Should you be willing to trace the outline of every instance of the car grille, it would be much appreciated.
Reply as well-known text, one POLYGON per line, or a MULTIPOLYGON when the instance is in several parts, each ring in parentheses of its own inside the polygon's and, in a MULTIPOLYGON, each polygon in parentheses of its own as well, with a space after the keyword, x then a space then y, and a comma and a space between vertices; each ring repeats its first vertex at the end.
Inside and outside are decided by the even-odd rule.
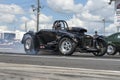
POLYGON ((93 39, 90 35, 89 38, 87 35, 84 39, 84 46, 89 47, 93 46, 92 45, 93 39))

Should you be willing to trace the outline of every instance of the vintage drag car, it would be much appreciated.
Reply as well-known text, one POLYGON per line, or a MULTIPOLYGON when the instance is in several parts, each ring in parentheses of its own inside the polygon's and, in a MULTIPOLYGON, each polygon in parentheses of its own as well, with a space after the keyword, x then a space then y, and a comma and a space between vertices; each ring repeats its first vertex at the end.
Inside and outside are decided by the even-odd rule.
POLYGON ((30 31, 25 34, 24 35, 22 40, 22 44, 24 44, 24 48, 26 53, 29 54, 36 54, 41 50, 51 50, 56 51, 56 54, 59 53, 63 55, 71 55, 75 52, 88 53, 92 53, 96 56, 103 56, 106 52, 107 45, 105 40, 100 36, 99 36, 95 38, 89 35, 87 35, 84 33, 88 31, 87 30, 83 28, 77 27, 68 27, 68 25, 66 21, 62 20, 56 20, 53 25, 52 29, 46 29, 40 30, 40 31, 35 33, 31 31, 30 31))

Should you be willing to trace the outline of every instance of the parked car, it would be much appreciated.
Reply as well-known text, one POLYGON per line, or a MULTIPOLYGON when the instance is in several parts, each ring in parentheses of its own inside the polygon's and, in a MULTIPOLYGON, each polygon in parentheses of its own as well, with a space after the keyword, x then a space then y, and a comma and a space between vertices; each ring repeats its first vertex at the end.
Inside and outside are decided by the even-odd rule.
POLYGON ((43 49, 46 50, 50 49, 49 50, 57 51, 56 52, 56 53, 60 53, 64 55, 71 55, 75 52, 78 51, 84 53, 92 53, 96 56, 102 56, 106 53, 107 47, 106 43, 107 44, 103 38, 99 36, 95 38, 89 35, 87 35, 84 33, 88 31, 87 30, 83 28, 77 27, 70 27, 72 28, 68 27, 68 26, 67 22, 63 20, 58 20, 54 22, 53 27, 52 29, 46 29, 40 30, 40 31, 35 33, 30 31, 25 34, 24 35, 22 40, 22 44, 24 44, 24 48, 27 54, 37 54, 38 52, 39 51, 43 49))
POLYGON ((108 55, 114 55, 118 52, 120 52, 120 32, 116 33, 115 33, 111 35, 106 38, 108 43, 107 52, 108 55))

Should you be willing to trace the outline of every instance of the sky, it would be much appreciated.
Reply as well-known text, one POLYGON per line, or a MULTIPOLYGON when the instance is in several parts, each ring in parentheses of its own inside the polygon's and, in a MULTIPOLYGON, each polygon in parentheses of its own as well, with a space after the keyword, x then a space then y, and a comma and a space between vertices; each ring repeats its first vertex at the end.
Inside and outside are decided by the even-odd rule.
MULTIPOLYGON (((104 34, 104 30, 103 19, 105 19, 105 27, 106 35, 113 33, 117 31, 116 27, 114 24, 114 3, 113 3, 110 5, 108 5, 109 0, 40 0, 41 7, 40 18, 40 29, 46 28, 47 29, 52 27, 52 23, 56 20, 66 20, 69 25, 69 27, 82 27, 88 30, 88 34, 92 34, 97 30, 100 34, 104 34)), ((34 5, 36 9, 37 0, 0 0, 0 29, 3 30, 9 30, 14 31, 16 30, 25 31, 25 22, 27 25, 27 29, 30 30, 36 30, 36 11, 33 11, 31 5, 34 5)))

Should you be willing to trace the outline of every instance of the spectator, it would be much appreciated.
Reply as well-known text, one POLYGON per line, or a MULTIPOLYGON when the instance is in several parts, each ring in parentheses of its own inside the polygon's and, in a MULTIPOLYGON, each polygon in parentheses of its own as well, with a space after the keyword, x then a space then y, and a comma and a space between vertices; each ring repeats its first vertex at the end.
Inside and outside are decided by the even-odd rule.
POLYGON ((95 35, 92 36, 95 38, 97 38, 98 37, 98 33, 99 32, 95 31, 95 35))

